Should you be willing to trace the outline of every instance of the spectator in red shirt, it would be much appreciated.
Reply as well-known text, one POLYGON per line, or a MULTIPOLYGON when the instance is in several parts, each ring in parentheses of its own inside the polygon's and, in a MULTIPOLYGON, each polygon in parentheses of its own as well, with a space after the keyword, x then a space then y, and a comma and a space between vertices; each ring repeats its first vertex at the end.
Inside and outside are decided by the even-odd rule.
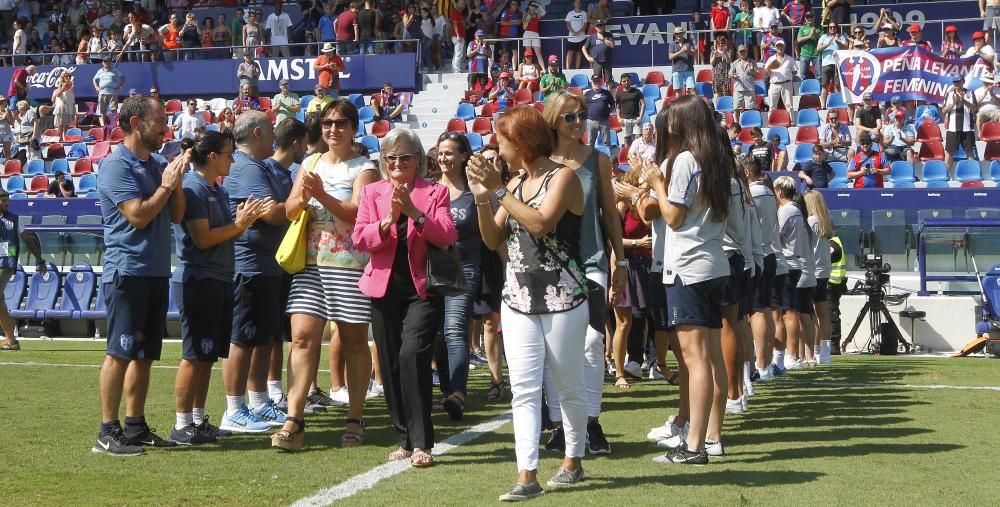
POLYGON ((321 51, 321 55, 314 60, 313 67, 317 72, 317 84, 327 89, 331 97, 335 98, 339 98, 339 73, 345 68, 344 63, 340 56, 336 54, 336 48, 334 43, 325 43, 321 51))
POLYGON ((717 0, 716 4, 711 9, 710 14, 712 29, 717 32, 725 32, 729 28, 730 18, 730 12, 728 8, 724 6, 724 0, 717 0))
POLYGON ((882 153, 873 151, 873 138, 867 134, 862 134, 860 141, 860 148, 850 161, 848 167, 847 178, 854 180, 854 188, 884 188, 884 177, 890 173, 890 165, 882 153))
POLYGON ((790 26, 800 26, 804 24, 804 19, 806 11, 808 10, 801 0, 795 0, 790 2, 782 9, 781 14, 787 21, 790 26))
POLYGON ((359 39, 359 27, 357 19, 357 15, 358 7, 357 2, 351 1, 348 9, 338 15, 335 20, 334 25, 338 47, 338 53, 345 54, 351 54, 354 52, 356 43, 359 39))
POLYGON ((911 24, 908 29, 910 36, 910 40, 903 41, 902 45, 906 47, 913 46, 918 46, 930 51, 932 50, 930 43, 923 39, 922 30, 920 26, 916 24, 911 24))
POLYGON ((463 13, 465 9, 465 0, 457 0, 452 9, 449 15, 449 19, 451 27, 451 40, 454 48, 453 55, 453 72, 459 72, 462 70, 463 54, 466 48, 465 41, 465 35, 466 31, 465 20, 463 13))
POLYGON ((27 99, 28 91, 29 88, 27 82, 28 77, 35 74, 35 65, 30 65, 23 68, 19 68, 14 71, 12 75, 8 93, 11 105, 15 105, 18 101, 27 99))
POLYGON ((498 50, 509 54, 510 58, 514 60, 514 51, 516 51, 518 40, 521 35, 521 27, 523 20, 520 10, 520 5, 518 0, 512 0, 509 5, 509 8, 502 13, 500 17, 500 27, 499 36, 503 39, 497 43, 498 50))

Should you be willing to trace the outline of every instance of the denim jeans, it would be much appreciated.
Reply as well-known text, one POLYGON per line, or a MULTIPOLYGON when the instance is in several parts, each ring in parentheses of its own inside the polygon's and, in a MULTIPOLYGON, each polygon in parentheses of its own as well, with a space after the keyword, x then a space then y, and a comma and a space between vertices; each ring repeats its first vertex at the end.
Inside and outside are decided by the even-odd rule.
POLYGON ((359 54, 375 54, 375 43, 370 39, 361 39, 359 42, 359 54))
POLYGON ((586 123, 588 134, 589 147, 594 147, 599 137, 602 141, 601 145, 609 146, 609 120, 603 120, 601 121, 588 119, 586 123))
POLYGON ((436 360, 442 393, 448 395, 454 392, 466 393, 469 367, 468 351, 469 324, 472 317, 473 305, 478 295, 481 277, 479 266, 463 265, 463 271, 470 290, 465 295, 444 297, 444 312, 443 329, 444 343, 436 348, 436 360))
POLYGON ((816 78, 818 73, 808 70, 810 69, 810 63, 812 63, 812 68, 818 71, 820 67, 820 62, 819 57, 800 57, 799 62, 799 76, 801 79, 816 78))

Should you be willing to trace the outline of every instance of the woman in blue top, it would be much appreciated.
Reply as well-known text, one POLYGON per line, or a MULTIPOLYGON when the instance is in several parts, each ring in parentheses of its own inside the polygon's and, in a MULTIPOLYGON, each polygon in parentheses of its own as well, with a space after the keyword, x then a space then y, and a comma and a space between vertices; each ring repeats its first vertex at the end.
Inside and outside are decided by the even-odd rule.
POLYGON ((205 405, 213 363, 228 356, 233 312, 234 242, 251 224, 271 210, 273 202, 270 198, 258 199, 251 197, 236 207, 235 218, 230 215, 228 192, 216 181, 228 175, 233 160, 234 142, 231 134, 208 131, 182 141, 182 150, 189 150, 194 170, 186 173, 182 183, 186 204, 183 222, 173 225, 180 263, 172 275, 172 283, 178 285, 173 292, 177 306, 181 313, 182 357, 175 381, 176 399, 176 423, 171 433, 171 440, 179 444, 188 445, 214 442, 220 431, 209 425, 205 416, 205 405))
POLYGON ((733 157, 720 157, 718 153, 729 153, 729 148, 718 132, 712 112, 697 96, 685 96, 673 102, 669 109, 668 132, 658 132, 658 137, 667 136, 666 175, 650 164, 645 167, 645 176, 658 196, 667 196, 657 201, 669 231, 664 256, 664 282, 667 286, 668 324, 676 330, 687 373, 681 382, 687 386, 690 424, 686 437, 677 439, 677 447, 654 459, 657 463, 707 464, 706 444, 717 444, 721 435, 707 434, 710 426, 717 431, 721 427, 726 393, 726 372, 721 349, 721 303, 729 272, 729 264, 722 245, 730 204, 730 179, 735 172, 733 157))

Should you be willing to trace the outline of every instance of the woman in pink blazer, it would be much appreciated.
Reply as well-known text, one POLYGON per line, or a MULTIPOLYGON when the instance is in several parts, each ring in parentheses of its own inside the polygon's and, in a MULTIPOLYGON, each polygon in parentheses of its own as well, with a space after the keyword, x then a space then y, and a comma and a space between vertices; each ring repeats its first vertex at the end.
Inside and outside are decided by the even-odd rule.
POLYGON ((446 188, 423 179, 426 169, 425 155, 419 139, 412 130, 396 127, 382 139, 380 167, 386 179, 364 186, 352 237, 355 248, 371 255, 359 284, 362 292, 372 298, 373 335, 378 346, 378 356, 391 421, 400 434, 400 448, 389 455, 389 461, 409 458, 415 468, 432 466, 431 449, 435 443, 431 416, 433 343, 440 329, 444 306, 443 298, 426 292, 426 257, 428 242, 441 248, 457 241, 458 235, 451 218, 449 193, 446 188))

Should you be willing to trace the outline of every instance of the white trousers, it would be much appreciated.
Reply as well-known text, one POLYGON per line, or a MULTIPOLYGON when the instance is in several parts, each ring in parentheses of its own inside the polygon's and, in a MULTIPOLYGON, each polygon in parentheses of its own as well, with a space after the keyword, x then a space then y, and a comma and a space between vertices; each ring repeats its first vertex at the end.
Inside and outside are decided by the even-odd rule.
POLYGON ((504 304, 501 310, 501 320, 503 324, 503 339, 511 388, 515 447, 518 470, 537 470, 541 420, 541 404, 544 372, 549 372, 555 389, 560 396, 567 457, 583 457, 587 424, 586 403, 584 398, 583 337, 588 320, 588 304, 582 304, 570 311, 541 315, 528 315, 516 312, 504 304))
MULTIPOLYGON (((589 326, 586 327, 584 356, 585 362, 585 374, 584 383, 586 390, 586 400, 587 416, 595 418, 600 416, 601 410, 605 369, 605 338, 604 329, 597 330, 589 326)), ((561 417, 559 412, 560 400, 559 393, 551 387, 552 383, 547 371, 545 377, 545 393, 550 412, 550 419, 554 421, 560 421, 561 417)), ((585 275, 590 280, 599 284, 607 290, 608 284, 608 274, 603 272, 590 272, 585 275)))
POLYGON ((464 38, 458 37, 451 37, 454 48, 453 59, 453 72, 463 72, 467 70, 462 67, 463 58, 465 58, 467 49, 464 38))

